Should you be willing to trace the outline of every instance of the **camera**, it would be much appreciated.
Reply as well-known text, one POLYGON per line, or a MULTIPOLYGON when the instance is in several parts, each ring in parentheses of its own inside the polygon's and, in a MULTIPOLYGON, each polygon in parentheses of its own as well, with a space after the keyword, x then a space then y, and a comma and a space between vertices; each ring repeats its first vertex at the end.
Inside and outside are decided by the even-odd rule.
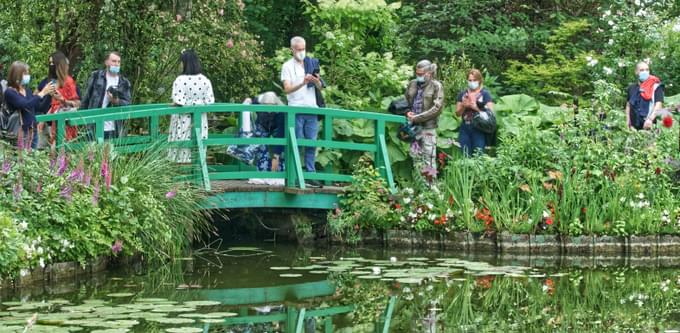
POLYGON ((113 98, 118 99, 120 99, 121 98, 123 94, 121 90, 118 86, 112 86, 107 89, 107 92, 111 94, 113 98))

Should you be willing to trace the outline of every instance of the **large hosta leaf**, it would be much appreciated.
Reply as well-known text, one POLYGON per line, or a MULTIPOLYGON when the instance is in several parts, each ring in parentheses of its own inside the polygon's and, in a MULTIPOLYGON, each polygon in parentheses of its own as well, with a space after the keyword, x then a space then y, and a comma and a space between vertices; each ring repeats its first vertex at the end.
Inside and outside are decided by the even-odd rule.
POLYGON ((533 98, 527 95, 523 94, 517 95, 510 95, 501 97, 496 104, 495 111, 499 113, 526 114, 537 111, 539 108, 539 103, 533 98))

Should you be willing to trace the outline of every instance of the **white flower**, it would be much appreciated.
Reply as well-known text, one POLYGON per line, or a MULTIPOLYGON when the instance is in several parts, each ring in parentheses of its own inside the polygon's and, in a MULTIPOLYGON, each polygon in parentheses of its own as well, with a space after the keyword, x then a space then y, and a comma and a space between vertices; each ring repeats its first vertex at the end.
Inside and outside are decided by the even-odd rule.
POLYGON ((407 197, 403 199, 403 203, 405 204, 409 204, 411 201, 411 199, 407 197))
POLYGON ((604 68, 603 66, 603 71, 604 71, 606 75, 610 75, 613 74, 613 70, 610 68, 605 66, 604 68))
POLYGON ((609 20, 608 23, 608 25, 613 26, 614 26, 615 23, 611 20, 609 20))
POLYGON ((549 288, 547 285, 543 285, 542 287, 542 291, 545 292, 546 292, 550 289, 549 288))
POLYGON ((604 16, 610 16, 611 14, 611 10, 608 10, 604 12, 604 16))
POLYGON ((609 39, 608 42, 609 45, 613 45, 614 44, 614 40, 613 39, 609 39))
POLYGON ((41 268, 44 268, 45 267, 45 263, 43 258, 40 258, 39 260, 39 264, 41 268))
POLYGON ((590 60, 587 64, 588 66, 593 67, 597 65, 599 61, 597 59, 594 59, 590 60))
POLYGON ((550 214, 546 211, 544 209, 543 214, 543 218, 547 218, 550 217, 550 214))
POLYGON ((428 215, 428 219, 432 221, 434 221, 437 217, 437 215, 436 214, 432 214, 432 213, 428 215))
POLYGON ((333 33, 334 32, 329 31, 325 33, 325 37, 328 39, 334 39, 335 37, 333 33))
POLYGON ((623 60, 619 60, 617 65, 619 66, 617 67, 625 67, 626 64, 625 63, 623 60))
POLYGON ((28 229, 28 223, 25 221, 21 221, 23 222, 19 223, 19 228, 20 226, 19 230, 21 231, 24 231, 28 229))
POLYGON ((20 272, 20 276, 23 277, 27 275, 28 274, 28 270, 24 269, 21 269, 20 272))
POLYGON ((381 273, 381 268, 379 267, 372 267, 372 273, 375 275, 380 275, 381 273))
POLYGON ((643 193, 639 193, 638 196, 639 199, 644 199, 644 194, 643 193))
POLYGON ((42 247, 38 247, 37 250, 37 254, 40 255, 44 253, 44 249, 42 247))
POLYGON ((404 287, 403 289, 403 293, 410 293, 411 291, 412 290, 408 287, 404 287))
POLYGON ((680 22, 678 23, 677 23, 673 26, 672 31, 675 32, 680 32, 680 22))
POLYGON ((390 262, 395 263, 397 262, 397 258, 393 256, 391 257, 390 258, 390 262))
POLYGON ((590 56, 586 56, 586 61, 588 62, 590 62, 594 59, 590 56))
POLYGON ((428 210, 432 210, 433 208, 433 204, 429 203, 426 204, 426 205, 428 209, 428 210))

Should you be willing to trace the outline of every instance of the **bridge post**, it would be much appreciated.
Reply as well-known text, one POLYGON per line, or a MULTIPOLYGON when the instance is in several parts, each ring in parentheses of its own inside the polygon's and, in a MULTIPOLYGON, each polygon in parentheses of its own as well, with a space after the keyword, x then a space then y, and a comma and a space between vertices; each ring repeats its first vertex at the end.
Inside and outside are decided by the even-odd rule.
MULTIPOLYGON (((327 141, 332 141, 333 139, 333 117, 329 115, 326 115, 323 120, 323 139, 327 141)), ((329 161, 329 164, 323 169, 327 173, 332 173, 333 165, 329 161)), ((327 181, 326 180, 325 185, 331 185, 332 183, 331 181, 327 181)))
POLYGON ((58 147, 62 145, 64 143, 65 139, 65 124, 67 120, 63 119, 58 119, 56 122, 57 129, 56 140, 56 146, 58 147))
POLYGON ((376 151, 374 161, 374 166, 379 172, 382 178, 386 180, 387 184, 392 192, 396 191, 387 148, 385 129, 386 125, 384 120, 375 120, 375 137, 376 151))
POLYGON ((104 121, 100 119, 98 119, 95 123, 95 141, 98 143, 102 143, 104 140, 104 121))

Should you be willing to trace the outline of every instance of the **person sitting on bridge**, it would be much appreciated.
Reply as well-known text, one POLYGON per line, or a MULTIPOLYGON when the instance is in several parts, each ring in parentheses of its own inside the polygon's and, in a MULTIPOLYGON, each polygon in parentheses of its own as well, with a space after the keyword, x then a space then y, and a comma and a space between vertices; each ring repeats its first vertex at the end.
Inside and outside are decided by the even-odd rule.
MULTIPOLYGON (((131 85, 128 79, 120 74, 121 57, 118 52, 113 51, 108 53, 105 62, 106 69, 92 72, 87 82, 85 91, 81 100, 80 110, 88 109, 105 108, 115 106, 125 106, 131 104, 131 85)), ((121 120, 104 122, 104 139, 123 137, 125 134, 124 122, 121 120)), ((91 125, 89 131, 93 130, 91 125)))
MULTIPOLYGON (((228 154, 250 165, 255 165, 258 171, 283 171, 284 167, 282 155, 283 151, 283 146, 278 145, 272 147, 272 156, 270 159, 267 145, 255 144, 253 145, 231 145, 226 149, 228 154)), ((242 114, 242 125, 238 135, 241 137, 267 137, 284 138, 284 127, 285 113, 279 112, 257 112, 253 121, 251 112, 245 111, 242 114)), ((245 99, 243 103, 247 105, 252 104, 283 105, 283 103, 277 95, 273 92, 269 91, 254 97, 245 99)), ((283 185, 283 179, 250 179, 249 183, 256 184, 283 185)))
MULTIPOLYGON (((172 96, 173 106, 189 106, 213 104, 215 100, 211 82, 207 77, 202 74, 202 67, 199 59, 194 50, 189 49, 182 51, 180 58, 183 66, 183 72, 175 80, 173 84, 172 96)), ((191 139, 193 127, 192 118, 190 114, 173 114, 171 117, 168 142, 182 141, 186 141, 191 139)), ((169 159, 178 163, 191 163, 191 149, 185 148, 180 149, 174 148, 169 150, 169 159)), ((201 113, 201 139, 207 139, 208 135, 208 128, 207 113, 201 113)))

